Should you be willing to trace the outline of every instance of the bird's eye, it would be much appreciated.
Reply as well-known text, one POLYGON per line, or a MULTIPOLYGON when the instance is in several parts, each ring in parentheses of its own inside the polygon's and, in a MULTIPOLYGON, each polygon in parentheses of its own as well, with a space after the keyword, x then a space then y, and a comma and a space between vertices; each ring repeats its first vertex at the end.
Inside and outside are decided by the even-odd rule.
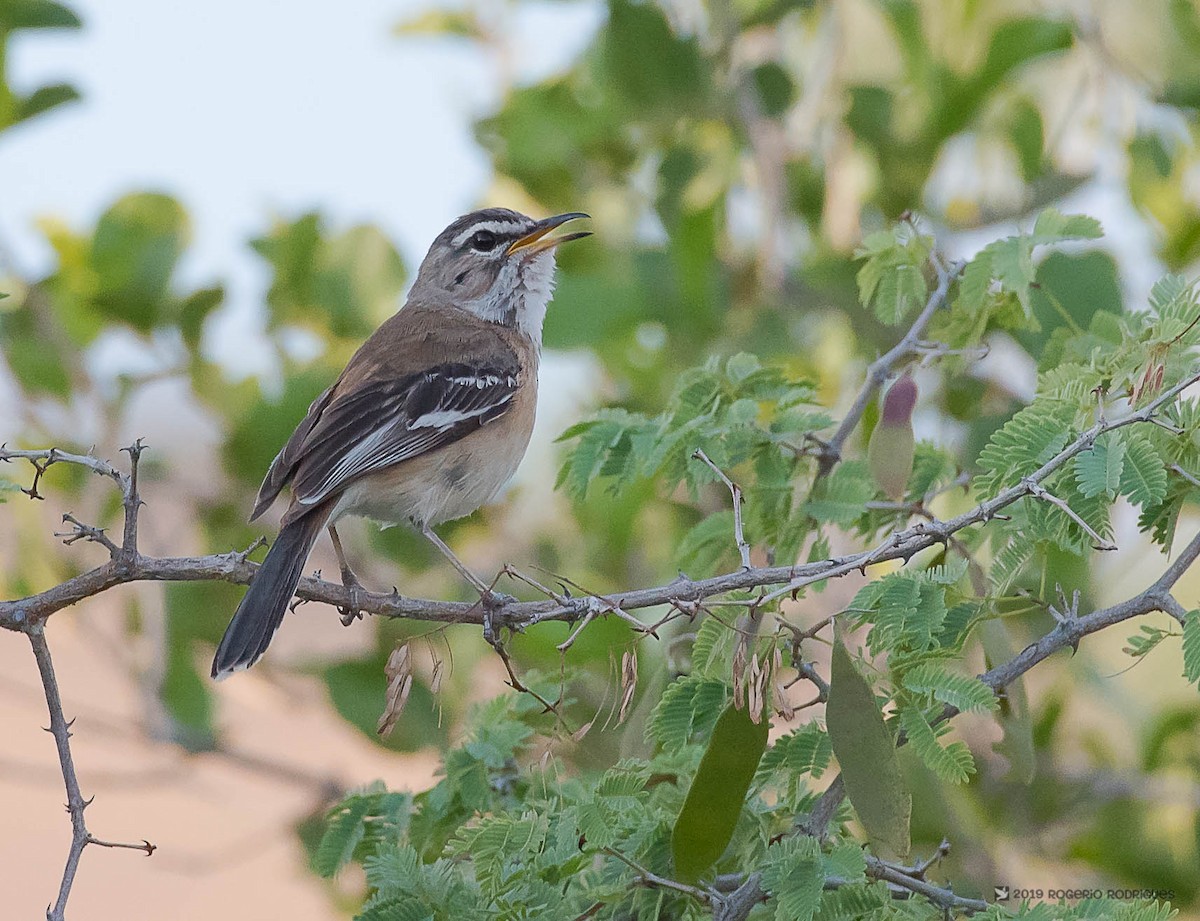
POLYGON ((478 230, 471 238, 470 242, 472 249, 481 252, 488 252, 494 249, 498 241, 495 234, 486 230, 478 230))

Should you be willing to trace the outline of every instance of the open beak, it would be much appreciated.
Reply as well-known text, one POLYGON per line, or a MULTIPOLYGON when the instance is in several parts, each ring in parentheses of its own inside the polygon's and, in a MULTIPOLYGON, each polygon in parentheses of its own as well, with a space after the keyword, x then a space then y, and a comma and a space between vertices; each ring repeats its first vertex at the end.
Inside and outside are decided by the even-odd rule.
POLYGON ((580 231, 558 236, 549 236, 550 232, 570 221, 583 218, 590 218, 588 214, 580 212, 571 212, 553 216, 538 222, 533 231, 509 245, 507 252, 508 256, 523 251, 534 254, 551 249, 563 243, 591 235, 591 231, 580 231))

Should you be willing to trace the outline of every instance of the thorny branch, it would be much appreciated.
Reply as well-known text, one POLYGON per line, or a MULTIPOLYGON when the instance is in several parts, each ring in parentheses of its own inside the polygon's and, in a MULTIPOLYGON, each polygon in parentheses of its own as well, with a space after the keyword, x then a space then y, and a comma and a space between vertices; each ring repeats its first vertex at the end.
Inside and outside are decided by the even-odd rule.
POLYGON ((110 842, 99 839, 91 834, 86 826, 84 811, 92 801, 83 797, 76 774, 69 742, 72 723, 65 718, 50 651, 41 624, 32 625, 25 631, 31 644, 45 693, 50 720, 49 731, 54 737, 67 796, 66 807, 71 819, 72 838, 57 899, 53 906, 47 908, 47 921, 63 921, 67 902, 77 871, 82 852, 88 844, 112 848, 125 848, 139 850, 150 856, 156 848, 147 840, 139 844, 110 842))
MULTIPOLYGON (((613 614, 632 621, 627 612, 668 604, 682 611, 708 599, 735 591, 778 586, 758 600, 760 606, 812 584, 895 559, 907 561, 922 550, 947 543, 960 530, 989 521, 1013 503, 1034 494, 1037 487, 1074 457, 1092 448, 1099 436, 1125 426, 1148 422, 1167 404, 1200 380, 1198 371, 1168 389, 1143 408, 1120 418, 1097 422, 1029 476, 956 517, 946 520, 923 520, 894 533, 874 548, 840 557, 789 566, 751 567, 703 579, 680 577, 667 584, 621 592, 610 592, 602 596, 604 611, 598 611, 596 595, 563 596, 540 601, 506 601, 491 610, 492 623, 518 631, 546 621, 576 622, 586 616, 613 614)), ((101 565, 42 592, 24 598, 0 601, 0 627, 15 630, 43 621, 56 612, 116 586, 137 581, 222 581, 247 585, 258 567, 247 559, 248 551, 193 557, 148 557, 122 547, 122 552, 101 565)), ((482 624, 484 613, 477 603, 417 599, 356 589, 354 602, 365 613, 435 622, 482 624)), ((313 577, 303 577, 296 592, 298 598, 344 608, 351 603, 350 592, 344 585, 313 577)), ((89 456, 72 455, 56 450, 15 452, 0 447, 0 462, 22 457, 38 462, 53 455, 55 462, 79 463, 95 470, 111 469, 107 463, 89 456)), ((117 474, 130 510, 137 512, 123 475, 117 474)))
MULTIPOLYGON (((895 897, 905 898, 920 895, 948 913, 954 911, 968 914, 984 910, 989 906, 986 901, 958 896, 950 888, 938 886, 927 881, 925 875, 929 868, 949 852, 949 844, 944 840, 931 857, 911 868, 880 859, 868 854, 864 855, 866 877, 886 882, 895 897)), ((766 899, 767 895, 762 886, 760 873, 754 873, 744 877, 738 874, 718 877, 714 885, 715 893, 709 896, 714 905, 714 921, 744 921, 756 905, 766 899)), ((855 884, 855 880, 832 876, 826 876, 823 889, 832 890, 855 884)))

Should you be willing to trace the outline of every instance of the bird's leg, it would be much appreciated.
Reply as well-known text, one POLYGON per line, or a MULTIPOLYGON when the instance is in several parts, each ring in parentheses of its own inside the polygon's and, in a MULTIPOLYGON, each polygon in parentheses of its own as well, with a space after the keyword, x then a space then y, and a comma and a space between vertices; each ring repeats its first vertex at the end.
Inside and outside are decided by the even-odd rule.
POLYGON ((428 526, 421 526, 421 533, 441 551, 455 569, 480 593, 483 604, 483 629, 485 640, 495 647, 499 642, 492 625, 492 610, 516 600, 513 596, 496 592, 493 588, 482 581, 463 564, 444 541, 428 526))
POLYGON ((347 560, 338 534, 334 525, 330 523, 328 530, 339 564, 342 583, 348 590, 350 595, 350 605, 346 607, 340 607, 339 611, 343 625, 349 626, 353 621, 362 618, 362 612, 358 604, 357 596, 359 590, 365 588, 351 568, 347 560))

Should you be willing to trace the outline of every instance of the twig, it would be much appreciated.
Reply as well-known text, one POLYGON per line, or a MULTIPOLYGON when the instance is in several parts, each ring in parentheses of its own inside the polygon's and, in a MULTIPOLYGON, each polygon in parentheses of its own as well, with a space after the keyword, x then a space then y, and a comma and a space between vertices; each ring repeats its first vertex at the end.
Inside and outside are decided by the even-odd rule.
POLYGON ((868 875, 924 897, 939 907, 949 911, 961 911, 968 914, 987 910, 990 904, 984 900, 966 898, 956 895, 948 888, 941 888, 871 855, 864 855, 868 875))
POLYGON ((951 847, 949 840, 943 836, 943 839, 930 857, 910 868, 902 868, 907 874, 916 878, 923 878, 930 868, 941 861, 949 854, 951 847))
POLYGON ((1095 549, 1103 551, 1112 551, 1118 549, 1117 545, 1106 539, 1097 532, 1080 516, 1074 511, 1066 501, 1052 494, 1036 482, 1028 481, 1026 484, 1029 494, 1058 508, 1087 534, 1092 538, 1095 549))
POLYGON ((818 692, 818 700, 822 702, 827 701, 830 689, 830 685, 816 670, 812 662, 806 661, 802 661, 796 667, 802 677, 806 679, 816 687, 818 692))
POLYGON ((110 557, 115 557, 120 553, 120 549, 105 533, 106 529, 84 524, 69 513, 64 513, 62 517, 63 522, 73 525, 71 532, 55 532, 54 537, 62 538, 64 545, 71 545, 80 540, 99 543, 109 551, 110 557))
POLYGON ((83 798, 76 774, 69 742, 72 722, 66 720, 50 652, 44 633, 44 628, 40 623, 30 625, 26 630, 37 664, 46 699, 50 720, 49 731, 54 737, 67 796, 66 806, 71 818, 72 838, 57 898, 53 906, 47 909, 47 921, 63 921, 67 903, 84 848, 90 844, 114 848, 126 848, 144 851, 149 857, 156 848, 146 840, 141 844, 116 843, 100 840, 91 835, 86 826, 84 812, 92 800, 83 798))
POLYGON ((142 503, 138 490, 138 474, 140 457, 144 450, 144 445, 140 437, 131 445, 121 450, 129 454, 130 461, 130 473, 123 490, 124 524, 122 550, 131 559, 137 559, 138 512, 142 503))
POLYGON ((1177 464, 1172 464, 1168 469, 1181 477, 1193 486, 1200 487, 1200 479, 1177 464))
POLYGON ((717 904, 714 913, 714 921, 744 921, 756 905, 766 899, 766 894, 761 885, 761 873, 752 873, 727 895, 723 896, 717 904))
POLYGON ((741 508, 743 499, 741 488, 713 462, 701 448, 693 452, 692 457, 706 464, 720 479, 730 491, 732 499, 734 522, 734 536, 743 569, 747 570, 751 569, 750 548, 744 537, 742 514, 741 508))
POLYGON ((827 475, 840 459, 843 446, 858 424, 868 405, 896 365, 918 351, 923 332, 934 315, 946 302, 951 285, 966 266, 960 261, 943 268, 939 259, 934 259, 933 263, 938 276, 938 284, 908 331, 896 345, 869 365, 865 381, 855 400, 832 437, 825 443, 819 455, 818 477, 827 475))
MULTIPOLYGON (((864 855, 867 876, 887 882, 892 890, 893 898, 900 898, 910 893, 920 895, 947 912, 954 911, 970 914, 986 910, 990 906, 986 901, 958 896, 948 887, 939 887, 922 878, 932 864, 943 857, 949 850, 949 842, 943 841, 940 847, 928 861, 911 868, 899 866, 879 859, 869 854, 864 855)), ((745 877, 737 873, 718 877, 713 883, 718 893, 730 893, 715 900, 714 921, 745 921, 754 907, 766 898, 767 894, 761 886, 761 873, 753 873, 745 877)), ((823 888, 827 890, 836 889, 855 884, 854 880, 826 875, 823 888)))
POLYGON ((712 902, 712 895, 704 889, 661 876, 649 870, 611 847, 603 847, 601 852, 619 860, 637 873, 639 877, 638 884, 659 888, 667 889, 691 896, 706 904, 712 902))

